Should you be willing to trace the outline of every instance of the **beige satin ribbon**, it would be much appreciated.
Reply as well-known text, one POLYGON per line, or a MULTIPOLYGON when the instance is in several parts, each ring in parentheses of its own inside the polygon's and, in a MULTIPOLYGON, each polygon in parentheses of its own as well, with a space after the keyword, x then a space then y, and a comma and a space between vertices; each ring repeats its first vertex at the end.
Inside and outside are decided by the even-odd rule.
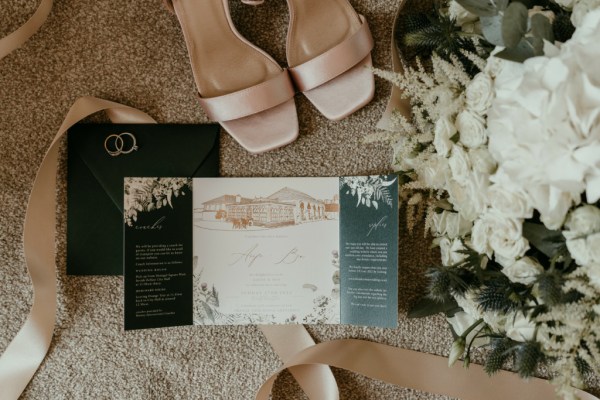
POLYGON ((60 140, 70 127, 84 118, 99 111, 105 110, 114 123, 155 123, 150 116, 136 109, 116 103, 92 97, 78 98, 72 106, 43 159, 36 176, 30 196, 25 217, 24 234, 24 250, 27 267, 32 282, 34 294, 33 305, 24 324, 0 358, 0 399, 17 399, 26 387, 46 355, 52 338, 55 322, 57 298, 56 287, 55 239, 56 189, 56 178, 60 140))
MULTIPOLYGON (((356 372, 371 378, 404 387, 435 394, 445 395, 466 400, 548 400, 556 397, 553 386, 546 380, 535 378, 525 381, 513 373, 502 371, 490 378, 479 365, 471 365, 468 370, 457 364, 449 369, 447 358, 418 352, 362 340, 347 339, 325 342, 309 347, 294 355, 260 387, 256 400, 268 400, 278 373, 287 368, 293 373, 297 369, 312 365, 332 366, 356 372)), ((599 400, 594 396, 577 389, 577 394, 581 400, 599 400)), ((322 387, 322 395, 310 399, 335 399, 324 395, 332 388, 322 387)))
POLYGON ((53 0, 41 0, 41 1, 37 9, 34 13, 23 25, 13 32, 0 40, 0 60, 21 46, 32 36, 39 30, 48 17, 53 5, 53 0))

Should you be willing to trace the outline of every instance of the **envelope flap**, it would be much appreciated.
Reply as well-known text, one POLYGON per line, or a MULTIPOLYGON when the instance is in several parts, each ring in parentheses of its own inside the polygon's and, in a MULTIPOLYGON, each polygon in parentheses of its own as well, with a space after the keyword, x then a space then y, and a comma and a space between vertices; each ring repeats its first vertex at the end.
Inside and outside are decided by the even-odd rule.
POLYGON ((215 160, 213 151, 218 151, 219 126, 215 124, 198 125, 194 124, 79 124, 69 130, 68 144, 70 156, 77 155, 88 168, 118 209, 122 212, 123 202, 123 177, 128 176, 144 177, 195 176, 208 158, 215 160), (120 134, 126 131, 135 137, 138 150, 127 154, 112 156, 105 150, 105 139, 112 134, 120 134))

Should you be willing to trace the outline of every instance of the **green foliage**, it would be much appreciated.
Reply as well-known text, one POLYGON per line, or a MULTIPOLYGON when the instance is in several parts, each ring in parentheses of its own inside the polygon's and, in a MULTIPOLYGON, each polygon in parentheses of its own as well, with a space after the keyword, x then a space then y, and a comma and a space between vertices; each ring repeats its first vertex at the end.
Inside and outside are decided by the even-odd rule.
POLYGON ((479 71, 473 63, 462 52, 467 51, 473 53, 477 53, 477 49, 471 38, 463 33, 456 25, 456 21, 439 13, 432 16, 426 16, 428 24, 421 14, 408 14, 413 17, 407 17, 408 22, 398 26, 406 26, 405 31, 401 33, 400 41, 407 47, 415 49, 418 56, 430 57, 434 53, 438 54, 443 60, 450 61, 453 56, 458 58, 470 75, 473 76, 479 71))
POLYGON ((592 373, 592 369, 588 363, 583 359, 580 357, 576 357, 575 360, 575 364, 578 371, 582 376, 588 375, 588 374, 592 373))
POLYGON ((544 355, 542 351, 541 345, 539 342, 529 341, 528 342, 522 343, 515 346, 515 364, 518 374, 523 378, 528 378, 533 376, 537 369, 539 364, 544 361, 544 355))
POLYGON ((510 355, 510 350, 512 347, 514 342, 508 338, 505 337, 501 338, 496 338, 491 341, 491 350, 487 357, 484 367, 485 372, 489 375, 492 375, 500 370, 508 359, 510 355))
POLYGON ((554 42, 554 35, 551 22, 547 17, 541 14, 536 14, 531 17, 531 32, 533 36, 546 40, 550 42, 554 42))
POLYGON ((450 269, 443 268, 430 268, 427 273, 427 277, 429 278, 428 295, 431 299, 439 303, 443 303, 451 298, 451 290, 453 277, 450 269))
POLYGON ((500 311, 504 313, 517 310, 523 303, 521 296, 515 289, 517 285, 511 283, 509 279, 503 276, 499 276, 494 279, 491 279, 487 281, 480 291, 477 300, 480 306, 483 311, 500 311))
POLYGON ((552 306, 561 303, 563 300, 563 295, 562 286, 564 282, 564 279, 561 272, 555 269, 551 269, 538 275, 537 280, 537 284, 540 298, 545 305, 552 306))
POLYGON ((561 231, 555 230, 550 230, 540 223, 526 222, 523 225, 523 235, 533 246, 544 254, 547 258, 552 258, 566 247, 566 240, 561 231))
POLYGON ((432 25, 431 18, 430 20, 429 14, 423 13, 410 13, 403 18, 399 20, 398 24, 398 28, 397 32, 402 32, 406 33, 418 31, 426 28, 432 25))
POLYGON ((509 5, 505 11, 502 23, 502 34, 505 45, 509 48, 516 47, 527 32, 528 22, 528 9, 522 3, 514 2, 509 5))
POLYGON ((555 19, 552 25, 553 34, 556 40, 560 42, 565 42, 570 39, 573 35, 575 31, 575 27, 572 23, 569 15, 565 13, 561 13, 556 15, 555 19))
POLYGON ((484 367, 485 372, 489 375, 496 373, 501 369, 512 355, 514 358, 515 366, 518 373, 522 378, 528 378, 533 376, 540 365, 546 360, 540 343, 535 341, 517 342, 505 337, 493 339, 491 343, 491 350, 487 357, 484 367))

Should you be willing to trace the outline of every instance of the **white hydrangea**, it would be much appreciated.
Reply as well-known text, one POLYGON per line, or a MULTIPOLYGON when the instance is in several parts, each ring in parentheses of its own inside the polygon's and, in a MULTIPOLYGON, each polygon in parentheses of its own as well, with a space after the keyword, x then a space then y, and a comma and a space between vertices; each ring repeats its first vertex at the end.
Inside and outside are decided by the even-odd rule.
POLYGON ((571 21, 576 28, 582 26, 584 17, 593 10, 600 8, 600 0, 571 0, 571 8, 572 10, 571 21))
POLYGON ((570 208, 581 201, 580 193, 585 191, 589 202, 596 202, 600 197, 600 101, 600 70, 589 60, 600 57, 600 10, 595 10, 586 16, 580 29, 574 34, 573 39, 563 45, 557 57, 537 57, 527 60, 524 64, 520 78, 511 71, 501 70, 494 83, 497 93, 488 117, 489 150, 498 163, 498 172, 507 177, 525 193, 532 206, 540 212, 542 221, 549 229, 560 229, 570 208), (506 79, 505 74, 512 75, 510 79, 506 79))

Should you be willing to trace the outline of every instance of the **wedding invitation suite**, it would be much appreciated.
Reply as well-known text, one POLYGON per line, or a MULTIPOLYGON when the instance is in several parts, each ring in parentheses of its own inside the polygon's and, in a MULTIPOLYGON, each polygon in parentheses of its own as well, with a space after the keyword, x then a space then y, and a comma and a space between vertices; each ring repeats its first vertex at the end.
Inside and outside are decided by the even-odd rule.
POLYGON ((388 327, 397 326, 398 188, 396 175, 332 178, 124 178, 124 242, 125 330, 184 325, 299 324, 349 324, 388 327))

